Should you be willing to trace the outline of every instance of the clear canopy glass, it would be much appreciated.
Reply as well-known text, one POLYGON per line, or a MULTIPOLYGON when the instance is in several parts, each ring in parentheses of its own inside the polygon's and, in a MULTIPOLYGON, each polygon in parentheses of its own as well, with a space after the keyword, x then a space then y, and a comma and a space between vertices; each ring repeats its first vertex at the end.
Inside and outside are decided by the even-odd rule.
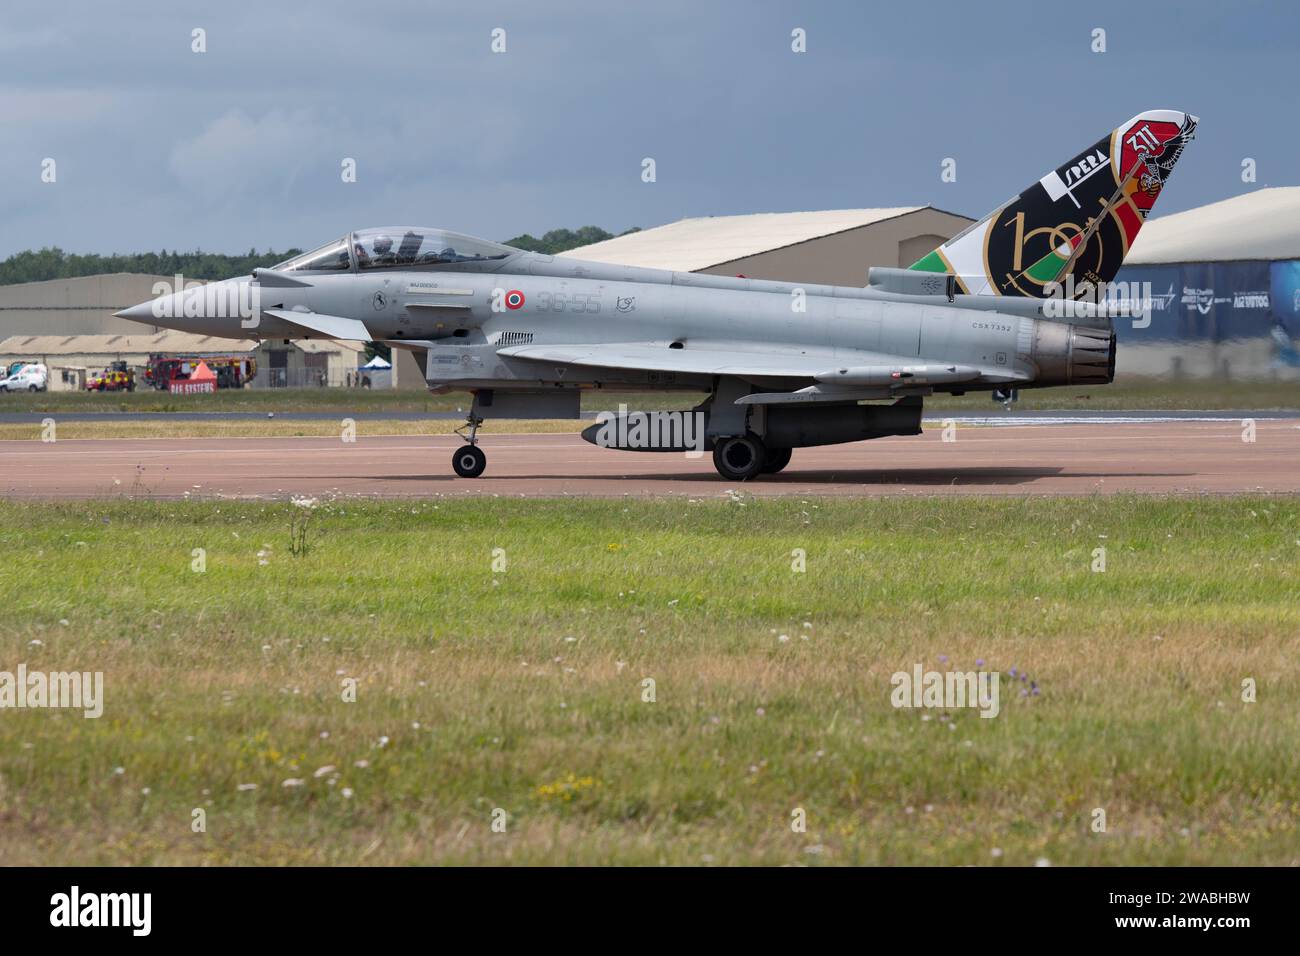
POLYGON ((422 267, 451 264, 488 262, 505 259, 519 251, 508 246, 443 230, 414 227, 384 227, 361 230, 273 267, 278 271, 311 271, 340 272, 351 271, 354 262, 358 270, 422 267))
POLYGON ((317 249, 297 256, 274 267, 278 271, 349 271, 351 267, 346 236, 317 249))
POLYGON ((504 259, 518 251, 507 246, 443 230, 414 227, 386 227, 358 231, 352 234, 352 249, 358 268, 362 270, 448 264, 484 262, 504 259))

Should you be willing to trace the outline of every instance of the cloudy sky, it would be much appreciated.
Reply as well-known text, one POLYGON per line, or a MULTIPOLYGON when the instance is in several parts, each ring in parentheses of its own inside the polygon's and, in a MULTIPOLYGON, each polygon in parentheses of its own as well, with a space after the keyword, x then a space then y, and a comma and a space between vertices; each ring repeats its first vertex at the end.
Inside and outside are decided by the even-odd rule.
POLYGON ((0 256, 47 245, 99 253, 181 248, 231 252, 319 244, 352 228, 381 224, 436 225, 493 238, 593 223, 614 231, 699 215, 924 204, 980 216, 1122 121, 1146 108, 1174 108, 1196 113, 1203 121, 1156 212, 1169 213, 1263 186, 1300 184, 1300 125, 1296 105, 1300 58, 1300 5, 1289 2, 945 2, 713 2, 709 0, 462 2, 386 0, 340 3, 41 0, 0 11, 0 256), (1258 183, 1242 183, 1241 162, 1256 159, 1258 183), (790 51, 794 28, 806 29, 807 53, 790 51), (940 182, 941 162, 956 159, 957 181, 940 182), (641 182, 643 158, 655 159, 657 182, 641 182), (357 182, 342 182, 343 159, 356 159, 357 182), (1106 53, 1091 52, 1093 29, 1105 29, 1106 53), (506 53, 490 50, 495 28, 505 29, 506 53), (44 159, 55 159, 57 182, 40 179, 44 159), (191 51, 195 28, 206 31, 206 53, 191 51))

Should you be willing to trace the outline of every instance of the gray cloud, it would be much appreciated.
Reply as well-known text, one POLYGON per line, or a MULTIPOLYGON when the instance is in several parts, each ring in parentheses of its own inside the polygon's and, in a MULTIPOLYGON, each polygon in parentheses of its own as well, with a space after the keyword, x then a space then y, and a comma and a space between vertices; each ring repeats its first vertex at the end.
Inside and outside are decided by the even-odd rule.
POLYGON ((591 223, 616 230, 690 215, 923 203, 980 215, 1099 134, 1144 108, 1173 107, 1199 113, 1203 129, 1158 207, 1160 214, 1237 194, 1241 157, 1258 159, 1262 184, 1296 183, 1300 136, 1289 121, 1300 12, 1266 3, 1145 5, 1099 0, 1081 8, 1024 2, 989 9, 949 0, 927 4, 831 2, 803 7, 774 2, 612 4, 597 2, 471 4, 318 2, 308 5, 47 2, 6 10, 0 53, 0 255, 47 243, 78 251, 309 246, 366 223, 421 222, 493 237, 591 223), (1087 42, 1094 26, 1107 28, 1110 53, 1091 55, 1087 42), (59 160, 59 183, 41 184, 38 164, 47 155, 59 160), (789 31, 807 28, 809 53, 790 53, 789 31), (939 161, 958 158, 958 182, 939 182, 939 161), (489 52, 490 30, 507 29, 509 53, 489 52), (342 157, 358 160, 358 183, 340 182, 342 157), (660 181, 641 183, 640 160, 656 158, 660 181), (208 53, 189 51, 194 27, 207 30, 208 53))

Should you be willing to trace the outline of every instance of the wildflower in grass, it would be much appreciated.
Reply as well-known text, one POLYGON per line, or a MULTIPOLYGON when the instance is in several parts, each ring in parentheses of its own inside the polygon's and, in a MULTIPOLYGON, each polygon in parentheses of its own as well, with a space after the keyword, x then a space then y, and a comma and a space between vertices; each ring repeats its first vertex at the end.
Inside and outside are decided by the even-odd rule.
POLYGON ((295 788, 303 786, 306 781, 301 778, 288 778, 282 782, 282 787, 287 788, 295 788))
POLYGON ((591 776, 579 777, 570 771, 564 778, 540 785, 534 789, 534 796, 546 803, 561 804, 570 804, 587 794, 594 792, 603 786, 603 782, 591 776))

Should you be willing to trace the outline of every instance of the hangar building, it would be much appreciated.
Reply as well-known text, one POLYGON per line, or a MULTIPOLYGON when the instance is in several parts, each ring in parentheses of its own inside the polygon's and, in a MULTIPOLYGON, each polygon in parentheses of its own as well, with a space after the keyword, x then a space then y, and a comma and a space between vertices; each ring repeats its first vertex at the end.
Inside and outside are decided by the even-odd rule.
POLYGON ((758 214, 691 218, 636 232, 565 252, 560 255, 586 260, 718 275, 742 275, 753 278, 864 287, 869 266, 907 267, 971 224, 972 219, 928 206, 907 207, 758 214))
POLYGON ((116 273, 0 286, 0 339, 22 333, 30 335, 65 335, 117 333, 138 335, 150 328, 139 323, 114 317, 115 312, 155 297, 155 282, 173 283, 173 277, 140 274, 116 273))
POLYGON ((217 338, 190 334, 117 318, 115 312, 155 297, 155 283, 172 283, 174 277, 119 273, 0 286, 0 364, 23 360, 44 362, 50 369, 50 389, 75 389, 84 384, 85 376, 121 359, 137 369, 146 365, 151 354, 184 355, 252 355, 258 367, 253 387, 275 387, 317 385, 347 385, 359 380, 356 369, 364 360, 364 347, 358 343, 309 340, 291 342, 217 338))
POLYGON ((1154 218, 1144 225, 1116 281, 1149 282, 1152 299, 1150 326, 1138 329, 1130 319, 1117 321, 1120 372, 1242 378, 1300 378, 1300 360, 1294 339, 1300 332, 1300 187, 1265 188, 1176 214, 1154 218))
POLYGON ((255 360, 257 368, 252 387, 351 385, 358 381, 358 366, 365 348, 359 343, 322 340, 296 340, 285 346, 281 340, 257 342, 253 340, 218 338, 168 330, 153 332, 134 322, 143 331, 130 334, 62 335, 16 335, 0 340, 0 365, 21 361, 41 362, 50 369, 50 390, 77 390, 84 387, 87 376, 107 367, 112 361, 124 361, 137 371, 147 365, 151 355, 190 356, 249 356, 255 360))

